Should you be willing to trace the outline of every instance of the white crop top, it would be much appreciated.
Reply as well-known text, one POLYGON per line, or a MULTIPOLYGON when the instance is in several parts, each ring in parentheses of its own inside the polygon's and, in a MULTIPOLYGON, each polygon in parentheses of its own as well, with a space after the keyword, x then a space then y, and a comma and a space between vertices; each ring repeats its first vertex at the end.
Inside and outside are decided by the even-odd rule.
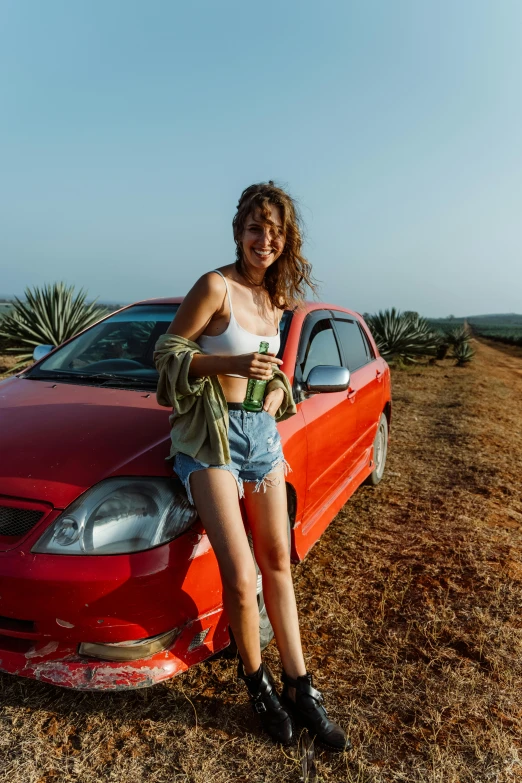
MULTIPOLYGON (((272 336, 258 335, 246 331, 236 320, 233 311, 230 291, 225 276, 217 270, 213 270, 224 279, 227 292, 230 310, 230 319, 225 331, 218 335, 201 335, 197 341, 204 353, 208 354, 228 356, 239 355, 258 352, 261 340, 269 343, 269 352, 277 355, 280 345, 280 332, 279 327, 276 335, 272 336)), ((229 373, 230 377, 246 377, 229 373)))

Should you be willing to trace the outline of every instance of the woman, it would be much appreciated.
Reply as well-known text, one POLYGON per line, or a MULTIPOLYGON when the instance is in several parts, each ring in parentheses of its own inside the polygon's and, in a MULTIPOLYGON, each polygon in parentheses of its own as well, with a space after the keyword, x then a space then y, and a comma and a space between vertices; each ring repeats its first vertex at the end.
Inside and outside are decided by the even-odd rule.
POLYGON ((246 683, 254 708, 270 737, 286 745, 293 741, 293 716, 319 740, 333 748, 343 750, 351 746, 343 730, 328 719, 320 693, 314 688, 303 659, 287 542, 287 501, 284 476, 287 468, 275 422, 296 413, 288 381, 278 367, 279 323, 284 309, 303 300, 305 284, 312 287, 309 264, 301 253, 302 240, 295 206, 290 196, 271 182, 252 185, 242 193, 233 222, 237 261, 203 275, 185 297, 166 335, 159 340, 155 357, 160 374, 158 401, 175 406, 171 417, 174 466, 198 512, 218 560, 223 587, 224 604, 240 655, 238 674, 246 683), (261 662, 255 568, 241 514, 239 499, 243 498, 257 561, 262 575, 265 602, 283 664, 283 693, 280 701, 270 674, 261 662), (257 414, 242 409, 249 378, 268 381, 263 410, 257 414), (258 353, 261 340, 269 343, 268 355, 258 353))

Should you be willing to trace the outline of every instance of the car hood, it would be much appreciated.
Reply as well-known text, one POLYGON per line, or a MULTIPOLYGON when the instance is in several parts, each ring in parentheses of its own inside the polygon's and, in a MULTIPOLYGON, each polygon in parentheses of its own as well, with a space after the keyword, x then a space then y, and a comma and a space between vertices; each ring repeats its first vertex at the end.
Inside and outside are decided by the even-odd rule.
POLYGON ((154 392, 87 386, 15 377, 0 383, 0 495, 48 502, 56 508, 64 508, 86 489, 107 477, 117 475, 171 475, 171 468, 165 460, 170 448, 169 410, 157 404, 154 392))

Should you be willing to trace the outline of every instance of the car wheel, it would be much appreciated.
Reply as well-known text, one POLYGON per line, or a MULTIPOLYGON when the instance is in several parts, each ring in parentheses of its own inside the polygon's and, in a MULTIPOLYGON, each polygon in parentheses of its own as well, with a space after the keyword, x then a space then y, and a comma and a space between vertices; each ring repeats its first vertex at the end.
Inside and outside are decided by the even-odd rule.
POLYGON ((266 609, 262 587, 261 575, 258 570, 258 587, 257 600, 259 612, 260 649, 263 651, 274 637, 274 632, 266 609))
POLYGON ((368 476, 367 483, 375 487, 381 481, 384 472, 387 454, 388 440, 388 423, 384 412, 380 418, 375 438, 373 444, 373 461, 375 466, 371 474, 368 476))

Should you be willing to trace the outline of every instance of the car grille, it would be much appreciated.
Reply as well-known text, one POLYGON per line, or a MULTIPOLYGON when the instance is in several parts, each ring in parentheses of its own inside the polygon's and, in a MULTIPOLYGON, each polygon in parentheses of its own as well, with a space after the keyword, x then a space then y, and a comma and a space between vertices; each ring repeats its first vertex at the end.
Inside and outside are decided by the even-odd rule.
POLYGON ((45 514, 41 511, 17 508, 6 506, 0 506, 0 536, 22 536, 34 527, 34 526, 42 517, 45 514))
POLYGON ((9 634, 9 632, 24 633, 35 633, 35 625, 34 621, 22 620, 1 616, 0 617, 0 636, 4 632, 9 634))
POLYGON ((34 640, 30 639, 11 637, 0 634, 0 651, 26 654, 34 647, 34 640))

